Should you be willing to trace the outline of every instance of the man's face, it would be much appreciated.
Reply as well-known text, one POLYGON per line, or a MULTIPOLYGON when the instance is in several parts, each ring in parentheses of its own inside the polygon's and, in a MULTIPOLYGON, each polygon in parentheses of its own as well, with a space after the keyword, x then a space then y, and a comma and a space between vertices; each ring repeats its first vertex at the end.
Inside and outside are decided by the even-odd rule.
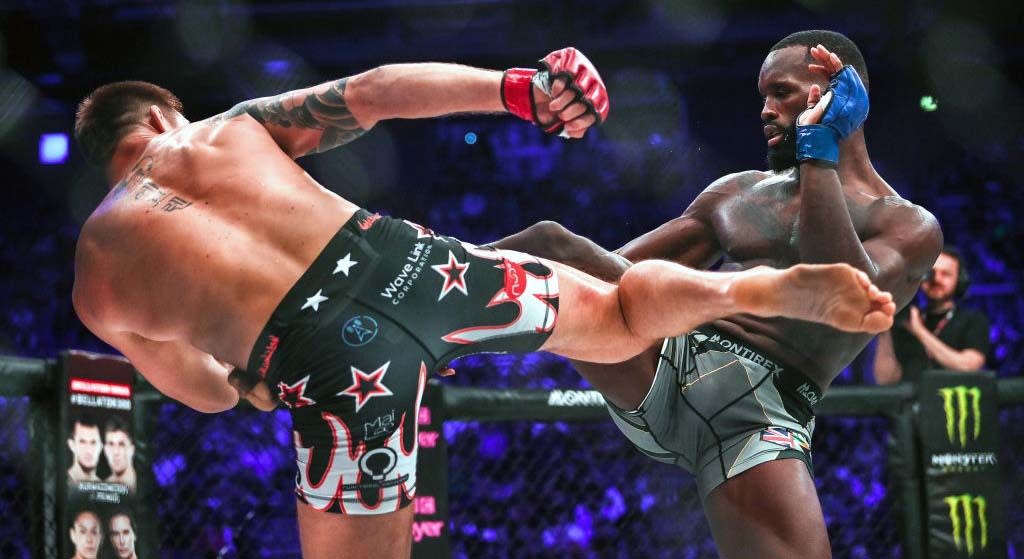
POLYGON ((758 79, 758 90, 764 101, 761 114, 767 146, 767 160, 769 168, 775 171, 779 171, 796 166, 796 143, 795 124, 798 115, 807 108, 807 99, 811 84, 818 84, 823 90, 829 85, 824 76, 808 70, 808 64, 815 62, 810 58, 808 46, 792 46, 770 52, 762 65, 758 79))
POLYGON ((123 431, 111 431, 106 434, 105 440, 104 451, 111 468, 115 475, 122 475, 131 465, 134 452, 134 446, 128 434, 123 431))
POLYGON ((87 559, 95 559, 97 556, 102 537, 102 533, 99 519, 94 513, 87 511, 79 514, 73 523, 70 532, 70 537, 74 545, 76 553, 76 558, 87 559))
POLYGON ((129 518, 123 514, 118 514, 111 518, 110 523, 110 539, 112 544, 119 559, 131 559, 135 557, 135 535, 129 518))
POLYGON ((944 302, 952 300, 956 288, 959 271, 959 262, 952 256, 942 252, 933 266, 931 277, 922 283, 921 288, 927 298, 933 302, 944 302))
POLYGON ((95 469, 98 462, 101 443, 99 428, 95 426, 82 425, 81 423, 76 423, 72 435, 68 442, 78 464, 84 471, 90 471, 95 469))

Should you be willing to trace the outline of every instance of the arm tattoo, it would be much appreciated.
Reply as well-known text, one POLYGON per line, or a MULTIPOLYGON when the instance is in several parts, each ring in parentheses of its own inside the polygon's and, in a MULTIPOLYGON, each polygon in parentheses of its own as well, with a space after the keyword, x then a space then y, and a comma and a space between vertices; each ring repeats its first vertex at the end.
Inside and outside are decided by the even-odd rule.
POLYGON ((193 202, 176 195, 168 189, 160 186, 148 178, 153 166, 153 159, 150 155, 140 160, 126 178, 119 182, 114 188, 114 197, 119 198, 129 196, 133 200, 148 204, 152 207, 158 207, 163 211, 168 213, 189 207, 193 202))
POLYGON ((308 93, 297 95, 293 92, 243 103, 230 112, 232 117, 244 111, 264 125, 271 124, 285 128, 295 127, 322 131, 322 136, 314 152, 322 152, 347 143, 357 138, 366 132, 359 124, 348 108, 344 96, 347 78, 332 83, 321 93, 308 93))

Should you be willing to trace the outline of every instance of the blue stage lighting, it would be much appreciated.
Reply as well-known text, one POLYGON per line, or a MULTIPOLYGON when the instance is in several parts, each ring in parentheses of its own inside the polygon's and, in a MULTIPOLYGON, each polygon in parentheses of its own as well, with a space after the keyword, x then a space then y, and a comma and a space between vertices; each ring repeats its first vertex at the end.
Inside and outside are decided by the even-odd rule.
POLYGON ((264 61, 263 68, 265 73, 278 76, 283 75, 289 72, 292 65, 290 61, 278 59, 264 61))
POLYGON ((69 142, 67 133, 48 133, 40 135, 39 146, 39 162, 46 165, 64 164, 67 159, 69 142))
POLYGON ((471 145, 475 144, 477 140, 477 135, 473 132, 467 132, 464 137, 465 144, 471 145))

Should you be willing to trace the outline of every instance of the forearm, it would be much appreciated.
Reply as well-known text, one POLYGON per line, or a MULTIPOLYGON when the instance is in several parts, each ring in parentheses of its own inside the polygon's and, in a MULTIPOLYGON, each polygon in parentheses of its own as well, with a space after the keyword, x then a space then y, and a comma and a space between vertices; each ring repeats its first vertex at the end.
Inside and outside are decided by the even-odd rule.
POLYGON ((805 161, 799 168, 801 205, 798 226, 798 245, 801 263, 846 263, 866 272, 874 279, 878 272, 867 253, 855 230, 838 175, 836 170, 805 161))
POLYGON ((882 385, 897 384, 902 378, 902 369, 896 357, 893 345, 891 332, 884 332, 878 336, 874 363, 874 373, 877 384, 882 385))
POLYGON ((382 66, 350 78, 345 94, 349 109, 362 126, 367 129, 378 121, 395 118, 426 118, 458 113, 481 112, 505 112, 501 97, 502 72, 446 63, 414 63, 382 66))
POLYGON ((945 369, 961 371, 978 370, 983 364, 978 363, 974 355, 968 350, 959 350, 952 348, 928 330, 920 330, 914 334, 924 347, 928 356, 945 369))
POLYGON ((228 382, 228 377, 233 367, 226 365, 207 355, 194 355, 182 363, 180 378, 175 382, 175 386, 168 395, 176 399, 198 411, 206 413, 216 413, 234 408, 239 400, 239 394, 228 382))
POLYGON ((565 264, 609 283, 616 283, 631 264, 629 260, 617 254, 610 252, 588 239, 575 234, 556 222, 544 221, 533 225, 518 233, 489 244, 496 248, 517 251, 565 264))

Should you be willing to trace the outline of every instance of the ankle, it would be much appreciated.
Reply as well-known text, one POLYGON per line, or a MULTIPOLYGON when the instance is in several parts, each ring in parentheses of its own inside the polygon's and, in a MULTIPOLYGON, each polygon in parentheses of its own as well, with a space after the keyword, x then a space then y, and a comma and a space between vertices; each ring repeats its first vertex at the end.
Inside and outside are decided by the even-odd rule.
POLYGON ((728 301, 734 308, 736 313, 752 314, 760 316, 773 316, 775 309, 773 302, 778 290, 778 278, 780 271, 764 267, 764 269, 752 269, 735 275, 731 278, 726 292, 728 301))

